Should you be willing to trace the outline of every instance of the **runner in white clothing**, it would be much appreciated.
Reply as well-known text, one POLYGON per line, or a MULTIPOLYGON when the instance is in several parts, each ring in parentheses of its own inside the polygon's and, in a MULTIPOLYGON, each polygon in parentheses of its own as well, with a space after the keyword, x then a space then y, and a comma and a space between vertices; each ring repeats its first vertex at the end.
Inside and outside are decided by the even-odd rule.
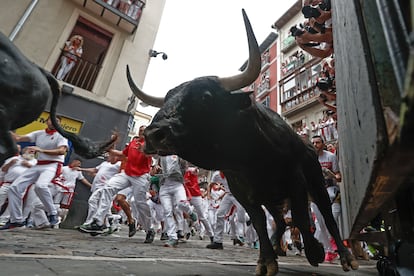
MULTIPOLYGON (((225 225, 225 219, 228 214, 233 206, 235 204, 238 220, 238 222, 243 224, 246 223, 246 212, 245 210, 232 194, 230 190, 228 185, 227 180, 224 175, 221 171, 215 171, 212 176, 211 182, 219 183, 224 186, 225 192, 226 192, 222 200, 221 200, 219 208, 217 212, 216 224, 214 228, 214 240, 211 244, 207 245, 207 248, 212 249, 223 249, 223 237, 225 225)), ((241 245, 244 243, 240 239, 241 237, 237 237, 236 234, 237 232, 242 233, 236 230, 232 234, 233 244, 237 244, 241 245)))
MULTIPOLYGON (((58 133, 53 126, 50 118, 47 119, 47 129, 35 131, 24 136, 20 136, 13 133, 12 135, 16 142, 34 142, 36 146, 28 147, 37 153, 38 164, 27 170, 14 181, 10 187, 8 193, 10 213, 10 221, 0 229, 2 230, 25 226, 25 221, 22 212, 22 202, 24 194, 28 186, 34 183, 36 193, 43 204, 48 214, 48 218, 51 225, 55 225, 59 223, 57 215, 57 210, 54 205, 49 185, 54 178, 58 175, 61 169, 68 146, 68 140, 58 133)), ((60 118, 55 119, 60 123, 60 118)))
POLYGON ((99 199, 101 198, 101 190, 111 178, 115 175, 120 172, 121 168, 121 162, 117 156, 113 154, 109 153, 106 161, 104 161, 99 165, 94 168, 82 168, 81 171, 85 171, 91 174, 95 174, 92 184, 92 188, 91 189, 92 193, 88 201, 88 214, 84 224, 85 225, 91 224, 93 220, 93 216, 96 212, 98 208, 100 203, 99 199))
MULTIPOLYGON (((8 158, 5 162, 1 168, 1 170, 4 174, 3 179, 0 183, 0 207, 3 207, 8 197, 8 191, 10 186, 12 182, 26 170, 32 166, 36 165, 37 161, 34 157, 34 151, 26 147, 22 150, 22 155, 18 155, 8 158)), ((2 222, 6 217, 8 220, 9 214, 8 207, 2 215, 2 222)), ((18 152, 20 152, 20 145, 17 144, 18 152)))
POLYGON ((188 214, 193 221, 197 221, 197 216, 190 206, 189 202, 187 198, 184 186, 184 180, 183 173, 186 169, 181 166, 180 158, 176 155, 170 155, 168 156, 163 156, 159 157, 159 162, 162 173, 160 176, 160 185, 159 198, 164 210, 167 234, 169 239, 164 245, 166 247, 175 247, 178 245, 177 224, 174 217, 174 211, 175 205, 179 212, 184 212, 188 214))
POLYGON ((86 172, 94 176, 92 183, 91 191, 92 193, 101 188, 106 184, 109 179, 117 173, 119 173, 121 168, 121 162, 117 156, 113 154, 109 154, 106 161, 104 161, 95 167, 93 168, 80 168, 80 171, 86 172))

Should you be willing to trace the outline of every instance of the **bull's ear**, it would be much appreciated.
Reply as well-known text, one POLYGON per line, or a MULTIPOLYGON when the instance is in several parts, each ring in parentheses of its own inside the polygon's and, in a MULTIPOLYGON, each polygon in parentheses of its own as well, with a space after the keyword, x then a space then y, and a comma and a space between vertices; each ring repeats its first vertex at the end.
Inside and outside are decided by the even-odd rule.
POLYGON ((252 103, 251 94, 252 96, 253 91, 246 91, 248 92, 242 91, 232 91, 231 93, 230 91, 232 102, 240 109, 244 109, 250 107, 252 103))

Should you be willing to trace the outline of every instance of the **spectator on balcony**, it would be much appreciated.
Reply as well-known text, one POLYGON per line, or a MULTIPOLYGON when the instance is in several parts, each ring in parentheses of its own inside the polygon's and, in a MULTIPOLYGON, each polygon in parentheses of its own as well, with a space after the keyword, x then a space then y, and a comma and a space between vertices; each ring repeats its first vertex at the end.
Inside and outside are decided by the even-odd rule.
POLYGON ((311 120, 311 129, 312 137, 316 135, 319 135, 320 137, 320 131, 318 127, 313 120, 312 122, 311 120))
POLYGON ((281 66, 282 68, 282 76, 286 75, 288 71, 286 62, 282 62, 281 66))
POLYGON ((138 0, 133 0, 128 11, 128 13, 127 15, 136 20, 140 17, 141 11, 142 13, 143 2, 138 0))
POLYGON ((303 65, 305 62, 305 55, 301 49, 298 53, 298 58, 300 62, 300 65, 303 65))
POLYGON ((61 58, 61 62, 59 70, 56 77, 59 80, 63 80, 70 71, 75 65, 79 58, 82 56, 83 52, 83 37, 79 35, 75 35, 70 38, 70 40, 66 42, 63 50, 63 54, 61 58))
POLYGON ((336 121, 334 117, 335 113, 331 110, 329 110, 326 112, 328 116, 328 119, 326 123, 328 127, 329 132, 331 136, 329 137, 330 139, 328 140, 334 140, 338 139, 338 134, 336 126, 336 121))
POLYGON ((131 3, 131 1, 129 0, 120 0, 119 7, 118 9, 123 13, 125 14, 129 14, 128 13, 131 3))

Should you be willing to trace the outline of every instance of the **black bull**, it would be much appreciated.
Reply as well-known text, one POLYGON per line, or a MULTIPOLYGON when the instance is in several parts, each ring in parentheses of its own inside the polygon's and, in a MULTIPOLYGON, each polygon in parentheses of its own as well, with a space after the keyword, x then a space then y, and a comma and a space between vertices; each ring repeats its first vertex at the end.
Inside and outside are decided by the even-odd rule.
POLYGON ((117 135, 113 135, 111 139, 98 145, 85 138, 66 131, 62 129, 56 120, 56 109, 61 91, 58 82, 51 74, 30 61, 10 41, 5 35, 0 32, 0 91, 1 95, 0 108, 0 167, 6 159, 16 154, 17 149, 16 145, 9 132, 10 131, 26 125, 37 119, 46 106, 49 96, 52 95, 52 99, 50 111, 52 122, 57 131, 72 142, 76 153, 81 156, 87 158, 93 158, 99 156, 115 142, 117 135))
POLYGON ((279 241, 285 229, 285 224, 279 207, 286 199, 290 200, 293 222, 300 230, 303 236, 306 256, 311 265, 316 266, 324 261, 325 252, 322 245, 315 239, 310 231, 310 221, 308 213, 308 195, 317 204, 324 218, 329 231, 336 241, 342 266, 345 271, 358 268, 358 263, 343 244, 336 224, 331 212, 331 207, 318 158, 312 145, 304 143, 296 133, 273 111, 251 100, 250 94, 238 90, 249 85, 256 80, 260 72, 260 54, 257 42, 247 16, 243 11, 249 46, 249 59, 247 68, 237 76, 225 78, 211 77, 202 77, 182 84, 168 92, 165 98, 152 97, 135 86, 127 66, 127 76, 131 89, 138 98, 151 105, 160 107, 152 122, 145 130, 146 144, 145 152, 163 155, 175 154, 205 169, 219 169, 223 171, 228 181, 231 191, 237 199, 246 209, 258 234, 260 243, 260 254, 256 271, 257 275, 275 275, 278 270, 276 253, 273 249, 267 233, 265 216, 262 206, 263 204, 275 219, 277 227, 277 237, 279 241))

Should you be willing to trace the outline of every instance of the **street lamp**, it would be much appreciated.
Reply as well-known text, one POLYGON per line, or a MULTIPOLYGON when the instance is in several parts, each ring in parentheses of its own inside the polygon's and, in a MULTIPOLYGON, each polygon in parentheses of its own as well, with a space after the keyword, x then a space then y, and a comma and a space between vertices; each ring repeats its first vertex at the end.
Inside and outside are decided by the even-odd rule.
POLYGON ((163 52, 159 52, 155 50, 151 49, 149 51, 149 56, 152 57, 156 57, 160 54, 162 54, 162 59, 165 60, 168 58, 167 54, 163 52))

